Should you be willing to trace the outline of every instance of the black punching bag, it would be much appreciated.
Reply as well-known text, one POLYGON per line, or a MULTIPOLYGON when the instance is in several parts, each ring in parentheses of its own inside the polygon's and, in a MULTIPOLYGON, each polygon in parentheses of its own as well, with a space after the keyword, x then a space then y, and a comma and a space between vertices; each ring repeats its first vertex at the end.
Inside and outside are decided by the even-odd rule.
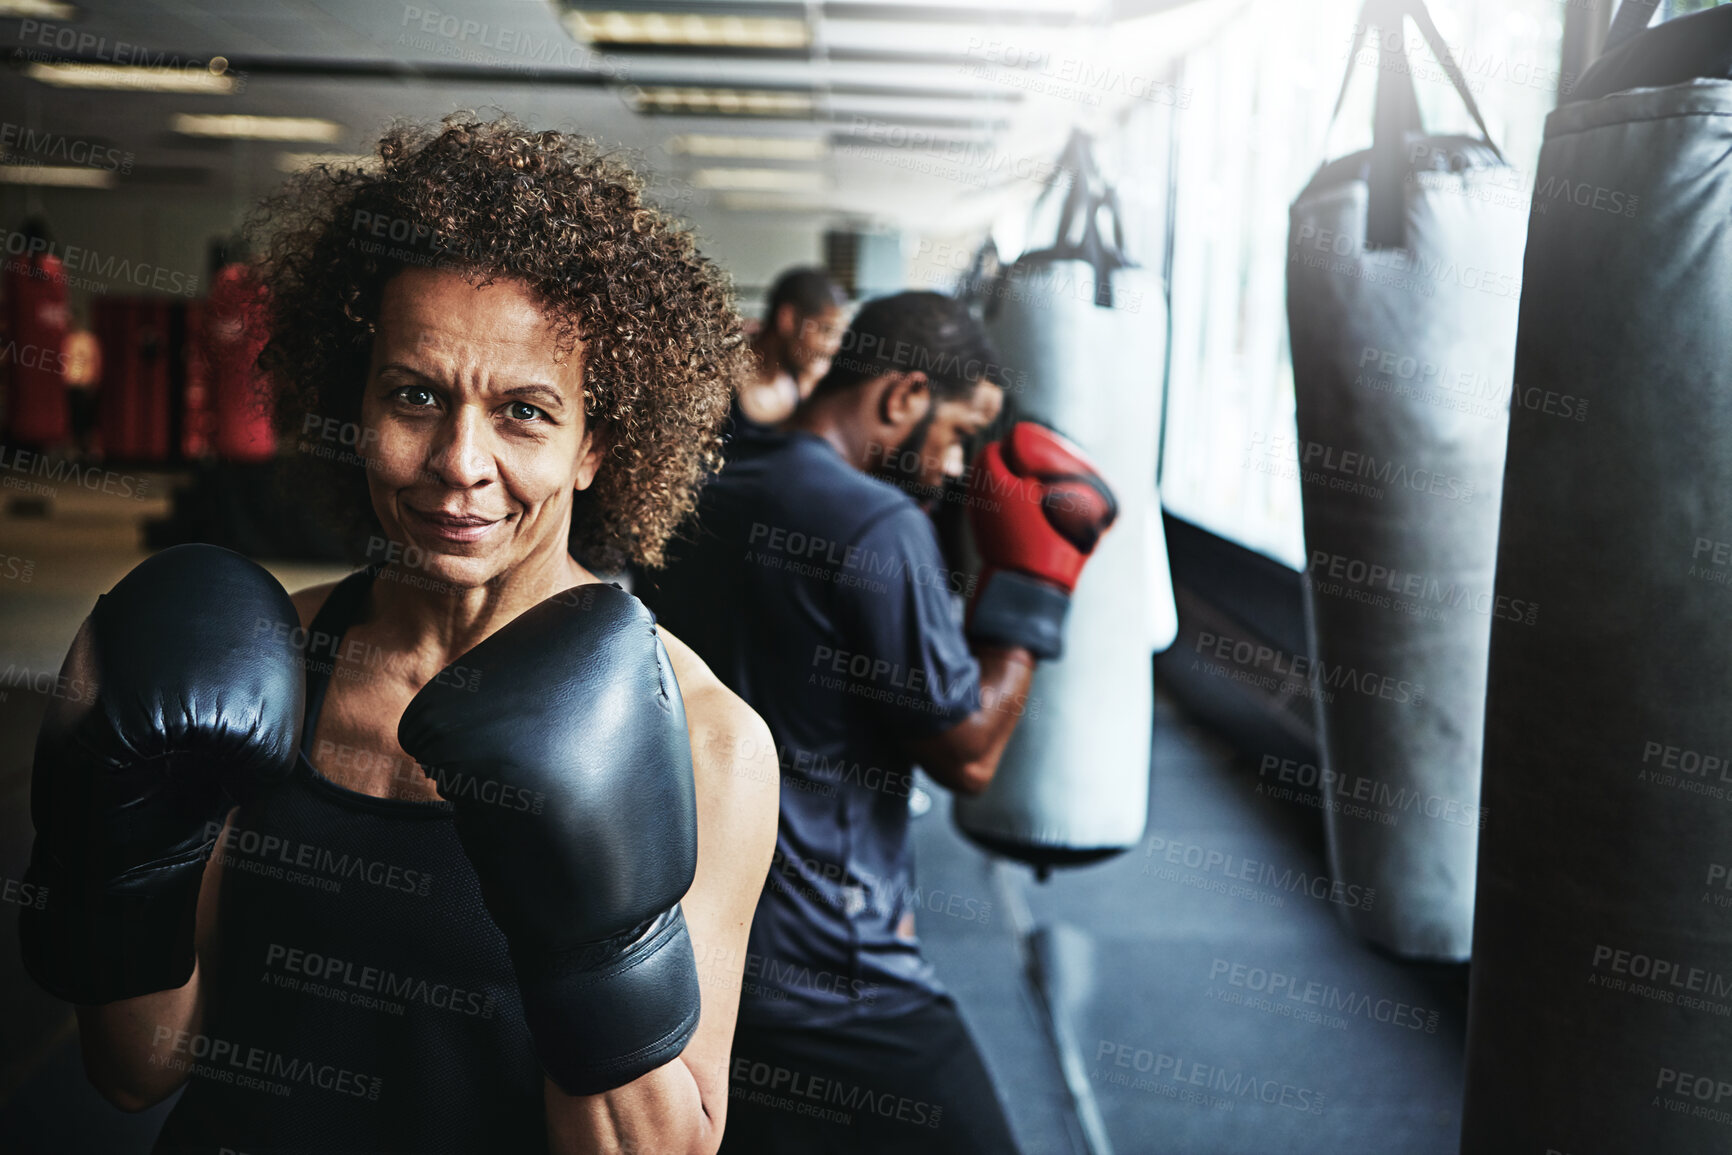
MULTIPOLYGON (((1342 912, 1357 933, 1404 957, 1456 961, 1468 958, 1471 940, 1486 662, 1493 615, 1526 613, 1526 607, 1496 600, 1492 592, 1525 213, 1507 203, 1514 175, 1488 137, 1467 87, 1419 0, 1374 0, 1363 8, 1359 37, 1375 27, 1378 80, 1373 147, 1324 164, 1291 207, 1288 301, 1307 565, 1304 601, 1315 662, 1312 688, 1322 752, 1325 826, 1332 871, 1338 880, 1375 891, 1376 900, 1342 912), (1481 130, 1481 138, 1428 134, 1421 123, 1402 41, 1407 19, 1419 25, 1481 130)), ((1347 80, 1359 69, 1356 42, 1347 80)))
POLYGON ((1718 8, 1641 32, 1654 4, 1627 0, 1612 31, 1611 47, 1546 124, 1529 229, 1497 570, 1498 591, 1534 591, 1544 608, 1535 625, 1493 622, 1485 737, 1484 800, 1488 813, 1480 854, 1462 1151, 1476 1155, 1543 1152, 1703 1155, 1732 1151, 1732 663, 1732 81, 1732 9, 1718 8))

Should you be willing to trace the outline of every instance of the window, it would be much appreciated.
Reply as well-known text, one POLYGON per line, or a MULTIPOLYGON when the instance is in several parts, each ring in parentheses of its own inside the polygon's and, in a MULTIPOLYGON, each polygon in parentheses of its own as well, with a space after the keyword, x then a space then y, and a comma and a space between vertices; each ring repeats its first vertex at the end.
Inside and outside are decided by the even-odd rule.
MULTIPOLYGON (((1173 513, 1300 570, 1305 559, 1297 471, 1259 471, 1253 437, 1295 439, 1293 390, 1285 311, 1288 206, 1322 161, 1368 146, 1378 57, 1369 45, 1354 57, 1354 79, 1339 123, 1327 133, 1360 10, 1359 0, 1254 0, 1216 36, 1186 57, 1178 80, 1189 106, 1170 117, 1172 140, 1151 140, 1148 152, 1173 155, 1171 261, 1172 341, 1161 487, 1164 505, 1173 513)), ((1574 81, 1557 72, 1565 5, 1555 0, 1435 0, 1429 8, 1485 116, 1493 138, 1530 188, 1545 116, 1574 81)), ((1409 25, 1403 39, 1429 131, 1476 131, 1418 30, 1409 25)))

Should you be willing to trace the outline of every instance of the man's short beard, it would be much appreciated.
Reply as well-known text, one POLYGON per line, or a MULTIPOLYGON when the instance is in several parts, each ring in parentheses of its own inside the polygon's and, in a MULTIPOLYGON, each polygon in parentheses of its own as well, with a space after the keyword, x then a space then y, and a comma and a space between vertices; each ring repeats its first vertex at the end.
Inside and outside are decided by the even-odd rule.
POLYGON ((874 476, 898 486, 924 508, 929 509, 941 499, 944 491, 944 484, 932 485, 923 482, 924 451, 936 413, 936 406, 932 406, 886 460, 873 471, 874 476), (912 470, 905 468, 905 463, 911 461, 915 464, 912 470))

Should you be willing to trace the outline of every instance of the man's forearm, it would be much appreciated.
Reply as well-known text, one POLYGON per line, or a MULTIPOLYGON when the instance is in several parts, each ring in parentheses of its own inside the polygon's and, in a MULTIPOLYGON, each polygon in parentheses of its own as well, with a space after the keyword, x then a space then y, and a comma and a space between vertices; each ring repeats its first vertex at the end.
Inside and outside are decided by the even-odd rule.
POLYGON ((990 784, 1008 742, 1024 712, 1037 661, 1027 649, 979 645, 974 650, 981 669, 980 707, 953 728, 914 744, 914 751, 926 772, 947 789, 967 795, 979 794, 990 784))

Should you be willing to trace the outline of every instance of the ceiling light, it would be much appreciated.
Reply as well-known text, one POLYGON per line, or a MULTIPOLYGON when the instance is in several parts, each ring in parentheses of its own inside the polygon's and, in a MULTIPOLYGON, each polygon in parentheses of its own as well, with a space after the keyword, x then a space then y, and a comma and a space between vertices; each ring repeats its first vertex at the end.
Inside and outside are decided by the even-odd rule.
POLYGON ((898 20, 929 19, 938 14, 947 20, 968 19, 988 24, 1018 22, 1040 19, 1068 24, 1097 20, 1102 10, 1110 6, 1101 0, 942 0, 941 4, 928 0, 830 0, 825 6, 825 20, 886 19, 898 20))
POLYGON ((184 135, 214 138, 277 141, 329 143, 338 140, 344 129, 336 122, 323 118, 229 115, 175 114, 171 123, 173 130, 184 135))
POLYGON ((722 206, 726 211, 741 212, 772 212, 781 213, 805 211, 812 212, 827 211, 829 207, 821 197, 755 192, 726 193, 722 198, 722 206))
POLYGON ((659 87, 629 88, 626 93, 636 111, 643 113, 755 116, 808 116, 813 111, 813 98, 809 92, 726 88, 659 87))
POLYGON ((77 18, 79 12, 73 5, 52 0, 0 0, 0 17, 11 18, 30 18, 48 21, 68 22, 77 18))
POLYGON ((815 191, 824 188, 823 174, 810 170, 759 168, 706 168, 697 170, 691 176, 692 184, 698 188, 722 190, 753 191, 815 191))
POLYGON ((67 188, 93 188, 106 189, 114 186, 114 174, 108 170, 74 166, 0 165, 0 184, 41 186, 67 188))
POLYGON ((810 31, 803 19, 753 16, 623 11, 594 11, 572 10, 564 15, 565 26, 574 37, 591 43, 648 46, 711 47, 787 49, 805 48, 810 42, 810 31))
POLYGON ((366 169, 375 164, 377 158, 371 154, 350 154, 295 152, 278 153, 275 164, 278 171, 291 174, 301 172, 319 165, 328 165, 336 169, 366 169))
POLYGON ((183 68, 130 66, 109 64, 53 63, 36 62, 26 66, 26 77, 57 87, 147 92, 225 95, 236 91, 235 78, 224 73, 226 62, 215 71, 204 65, 183 68))
POLYGON ((821 158, 827 150, 826 142, 820 138, 776 137, 711 134, 682 134, 670 138, 666 147, 670 153, 712 158, 796 160, 815 160, 821 158))

